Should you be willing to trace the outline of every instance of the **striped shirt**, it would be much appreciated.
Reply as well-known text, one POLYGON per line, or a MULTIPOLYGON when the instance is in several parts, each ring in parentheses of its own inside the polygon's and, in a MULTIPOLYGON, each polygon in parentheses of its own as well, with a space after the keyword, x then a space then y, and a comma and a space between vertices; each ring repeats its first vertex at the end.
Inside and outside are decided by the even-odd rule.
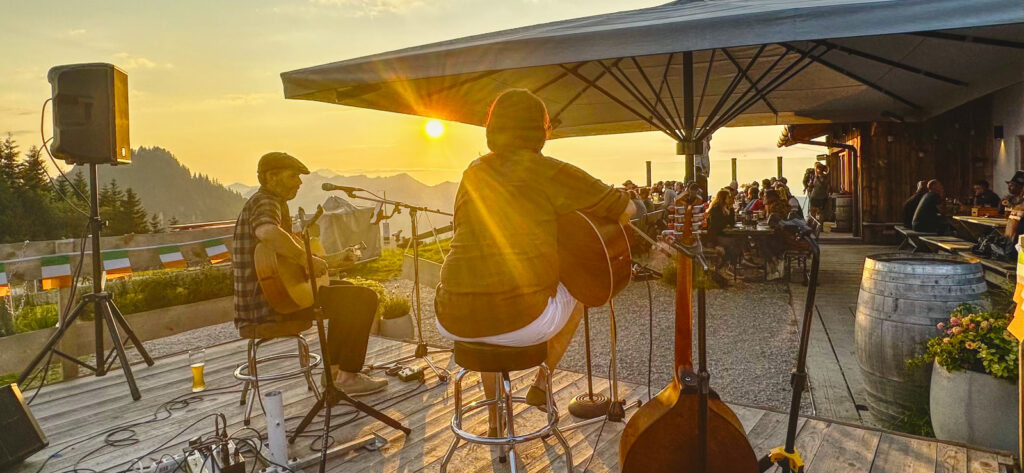
POLYGON ((254 258, 255 247, 259 241, 255 234, 255 229, 264 224, 274 224, 289 232, 292 230, 289 210, 286 201, 261 187, 245 204, 236 222, 232 244, 235 322, 236 327, 257 323, 263 323, 276 320, 275 315, 263 295, 255 269, 254 258))

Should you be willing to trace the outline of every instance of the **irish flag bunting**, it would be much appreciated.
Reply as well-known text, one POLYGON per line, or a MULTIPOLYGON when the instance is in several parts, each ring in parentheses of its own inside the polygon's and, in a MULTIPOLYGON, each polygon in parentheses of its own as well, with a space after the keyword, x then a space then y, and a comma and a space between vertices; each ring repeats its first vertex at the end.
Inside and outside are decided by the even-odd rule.
POLYGON ((8 279, 5 271, 5 267, 3 263, 0 263, 0 297, 4 297, 10 295, 10 289, 8 279))
POLYGON ((70 257, 67 255, 41 257, 42 288, 46 290, 66 287, 70 287, 71 283, 71 276, 70 257))
POLYGON ((102 252, 103 266, 107 279, 115 279, 129 276, 132 272, 131 264, 129 260, 128 251, 124 250, 102 252))
POLYGON ((215 264, 226 261, 230 259, 230 254, 224 242, 220 239, 214 239, 203 242, 205 250, 212 264, 215 264))
POLYGON ((162 264, 165 269, 178 269, 187 267, 187 263, 183 256, 179 247, 177 246, 168 246, 159 248, 159 256, 162 264))

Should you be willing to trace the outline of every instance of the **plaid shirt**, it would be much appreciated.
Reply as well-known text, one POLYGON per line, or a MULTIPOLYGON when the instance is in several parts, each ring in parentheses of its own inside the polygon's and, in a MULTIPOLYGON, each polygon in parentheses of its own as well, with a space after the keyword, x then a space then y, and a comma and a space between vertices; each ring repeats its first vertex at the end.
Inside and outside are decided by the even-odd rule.
POLYGON ((246 325, 271 321, 276 317, 263 295, 256 272, 254 262, 254 253, 258 240, 255 234, 255 229, 264 224, 274 224, 291 233, 291 223, 290 214, 286 201, 267 191, 261 187, 245 204, 236 222, 233 240, 232 259, 233 257, 235 325, 240 328, 246 325))

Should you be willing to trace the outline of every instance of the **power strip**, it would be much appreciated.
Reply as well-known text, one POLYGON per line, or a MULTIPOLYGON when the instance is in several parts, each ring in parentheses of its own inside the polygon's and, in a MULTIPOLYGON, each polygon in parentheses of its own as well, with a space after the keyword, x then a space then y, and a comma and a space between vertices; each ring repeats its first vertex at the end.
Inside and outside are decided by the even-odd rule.
POLYGON ((185 460, 184 452, 173 456, 166 456, 154 462, 148 467, 142 469, 140 473, 170 473, 176 470, 185 460))

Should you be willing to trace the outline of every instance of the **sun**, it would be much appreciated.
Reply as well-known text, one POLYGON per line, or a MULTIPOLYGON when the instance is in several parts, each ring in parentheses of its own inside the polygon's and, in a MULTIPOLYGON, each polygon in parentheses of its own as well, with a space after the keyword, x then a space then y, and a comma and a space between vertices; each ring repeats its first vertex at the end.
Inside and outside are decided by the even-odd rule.
POLYGON ((432 119, 427 122, 425 126, 425 133, 430 137, 435 139, 440 137, 444 132, 444 127, 443 123, 436 119, 432 119))

